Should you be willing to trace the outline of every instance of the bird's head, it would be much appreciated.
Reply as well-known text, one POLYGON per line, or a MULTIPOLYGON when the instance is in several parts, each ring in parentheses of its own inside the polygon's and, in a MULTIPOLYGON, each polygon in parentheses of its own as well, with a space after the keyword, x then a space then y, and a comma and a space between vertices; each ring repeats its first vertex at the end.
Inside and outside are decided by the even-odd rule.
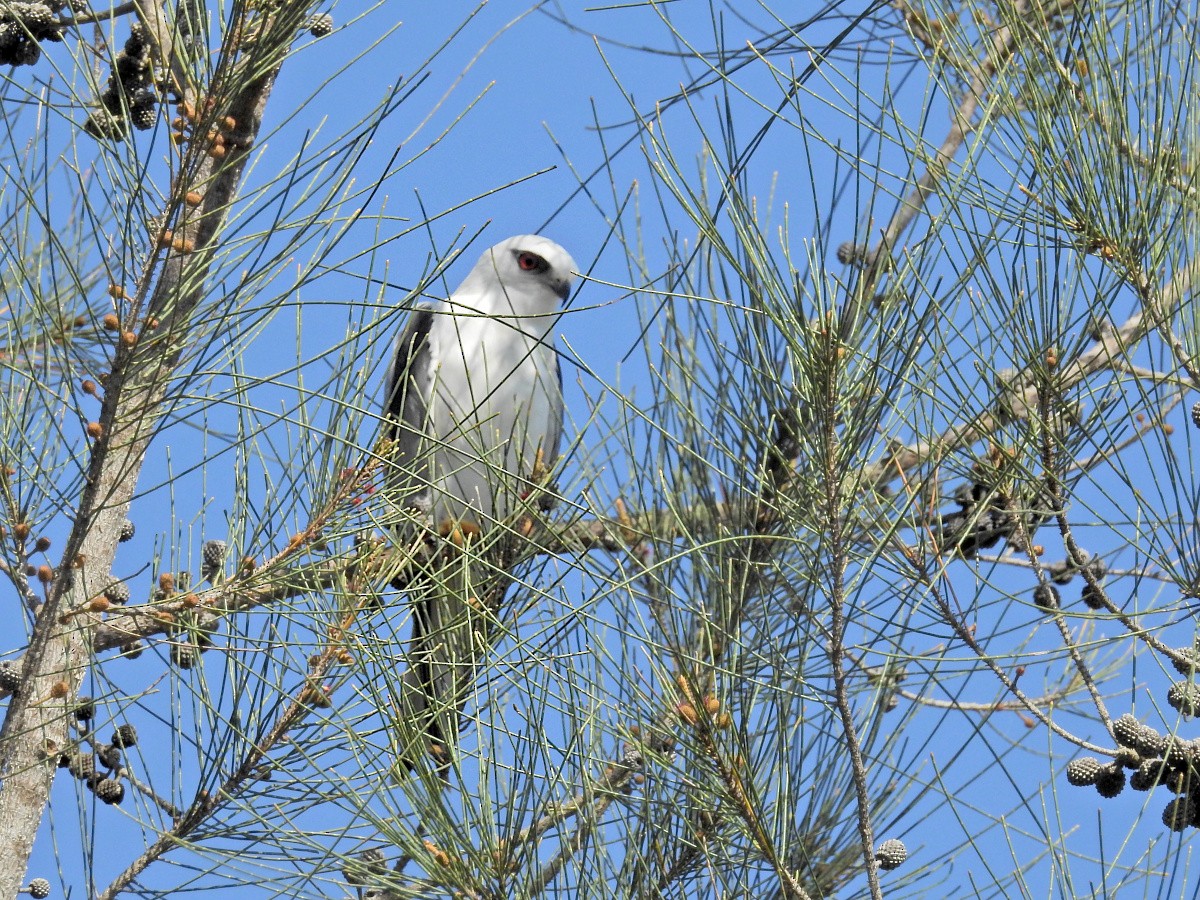
POLYGON ((539 235, 519 235, 507 239, 486 250, 454 296, 464 295, 491 298, 500 308, 483 312, 513 312, 520 316, 553 314, 569 294, 574 278, 575 262, 567 251, 555 242, 539 235))

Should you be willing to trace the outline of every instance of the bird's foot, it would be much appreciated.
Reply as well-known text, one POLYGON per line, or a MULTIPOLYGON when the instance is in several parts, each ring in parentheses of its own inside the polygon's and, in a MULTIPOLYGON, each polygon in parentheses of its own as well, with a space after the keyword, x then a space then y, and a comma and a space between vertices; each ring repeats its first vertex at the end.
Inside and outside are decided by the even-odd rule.
POLYGON ((460 548, 482 534, 482 530, 479 524, 470 520, 463 520, 445 519, 439 525, 438 532, 441 537, 460 548))

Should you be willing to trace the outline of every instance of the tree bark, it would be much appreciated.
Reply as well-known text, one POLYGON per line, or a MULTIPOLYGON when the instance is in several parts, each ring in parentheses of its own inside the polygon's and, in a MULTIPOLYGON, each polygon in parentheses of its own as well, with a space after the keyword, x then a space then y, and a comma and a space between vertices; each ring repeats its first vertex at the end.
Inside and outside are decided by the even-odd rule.
POLYGON ((227 218, 286 48, 296 28, 290 20, 305 12, 292 10, 286 23, 259 16, 256 39, 242 56, 229 51, 213 82, 213 102, 189 97, 186 86, 178 86, 198 116, 193 139, 181 152, 180 168, 169 200, 179 222, 169 240, 161 233, 150 239, 173 247, 155 251, 140 282, 155 287, 145 302, 129 301, 129 312, 121 326, 99 420, 102 431, 92 446, 86 483, 58 572, 45 602, 36 610, 31 639, 23 661, 21 689, 11 697, 0 735, 0 844, 8 854, 0 870, 0 898, 14 898, 22 886, 35 836, 49 798, 59 752, 71 744, 69 728, 78 691, 90 663, 94 615, 75 615, 108 584, 118 541, 150 443, 155 436, 169 387, 187 343, 192 317, 205 296, 204 287, 213 256, 215 237, 227 218), (224 136, 228 154, 218 160, 205 153, 204 136, 216 118, 230 117, 234 123, 224 136), (201 204, 193 209, 182 202, 189 190, 202 194, 201 204))

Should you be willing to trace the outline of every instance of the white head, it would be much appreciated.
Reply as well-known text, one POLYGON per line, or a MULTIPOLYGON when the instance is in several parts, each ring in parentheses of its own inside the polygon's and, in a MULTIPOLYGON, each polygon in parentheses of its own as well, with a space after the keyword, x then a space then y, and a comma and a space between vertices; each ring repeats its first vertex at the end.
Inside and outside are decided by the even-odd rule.
POLYGON ((567 251, 555 242, 537 235, 520 235, 506 239, 484 252, 473 269, 451 298, 452 305, 460 303, 479 312, 536 316, 553 314, 568 296, 574 280, 575 262, 567 251))

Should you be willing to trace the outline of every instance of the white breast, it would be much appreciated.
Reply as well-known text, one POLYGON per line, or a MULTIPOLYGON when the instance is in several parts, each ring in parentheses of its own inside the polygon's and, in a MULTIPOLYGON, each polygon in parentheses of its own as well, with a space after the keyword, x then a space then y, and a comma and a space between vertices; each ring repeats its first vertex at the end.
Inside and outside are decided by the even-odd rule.
POLYGON ((544 448, 553 415, 562 414, 551 398, 559 393, 554 347, 521 331, 517 326, 483 316, 438 316, 429 333, 431 356, 440 363, 434 371, 427 430, 433 439, 430 453, 431 509, 435 528, 449 520, 473 521, 485 529, 510 515, 531 486, 521 478, 532 473, 539 448, 545 450, 547 466, 554 448, 544 448))

